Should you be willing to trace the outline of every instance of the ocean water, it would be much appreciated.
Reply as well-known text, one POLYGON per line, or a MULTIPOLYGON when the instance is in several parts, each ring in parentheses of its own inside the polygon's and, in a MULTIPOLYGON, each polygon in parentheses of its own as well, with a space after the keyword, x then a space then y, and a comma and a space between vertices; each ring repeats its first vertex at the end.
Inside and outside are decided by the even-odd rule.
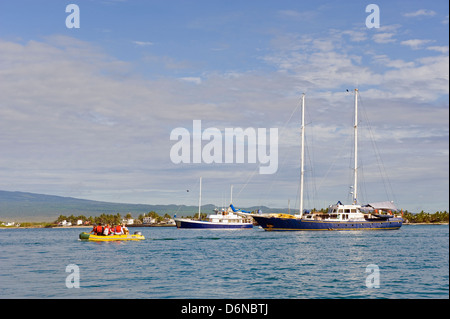
POLYGON ((449 225, 404 225, 400 230, 390 231, 306 232, 267 232, 257 228, 246 230, 199 230, 168 228, 130 228, 131 232, 141 231, 147 240, 136 242, 94 242, 80 241, 77 236, 83 229, 0 229, 0 298, 147 298, 170 299, 174 298, 239 299, 311 299, 334 298, 449 299, 449 225), (80 288, 73 287, 77 281, 80 288))

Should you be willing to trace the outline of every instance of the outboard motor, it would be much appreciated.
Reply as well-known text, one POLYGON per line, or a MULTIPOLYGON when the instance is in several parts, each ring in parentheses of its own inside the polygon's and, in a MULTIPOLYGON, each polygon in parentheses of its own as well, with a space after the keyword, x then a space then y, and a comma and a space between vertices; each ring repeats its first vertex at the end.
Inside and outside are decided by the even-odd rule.
POLYGON ((136 231, 135 230, 134 235, 138 235, 142 236, 142 233, 140 231, 136 231))

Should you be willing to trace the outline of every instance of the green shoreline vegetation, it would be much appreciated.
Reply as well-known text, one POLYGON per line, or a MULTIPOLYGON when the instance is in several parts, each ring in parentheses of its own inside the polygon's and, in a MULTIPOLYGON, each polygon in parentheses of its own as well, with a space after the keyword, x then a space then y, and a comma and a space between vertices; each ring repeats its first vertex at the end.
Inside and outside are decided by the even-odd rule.
POLYGON ((156 212, 152 211, 147 214, 141 214, 136 218, 132 217, 131 213, 126 214, 123 218, 120 213, 114 214, 103 214, 93 217, 91 216, 87 217, 83 215, 76 216, 72 215, 69 216, 59 215, 55 221, 51 222, 25 222, 15 223, 12 225, 7 225, 7 223, 0 221, 0 228, 43 228, 66 227, 88 227, 97 224, 122 224, 124 220, 133 219, 133 224, 142 224, 144 217, 149 217, 153 219, 155 223, 160 223, 172 217, 167 214, 163 216, 158 215, 156 212), (66 226, 62 224, 64 221, 71 224, 66 226), (81 220, 81 224, 76 223, 81 220))
POLYGON ((407 223, 425 223, 429 224, 438 223, 449 223, 449 213, 446 211, 438 211, 432 214, 428 213, 427 213, 422 210, 420 213, 414 214, 407 211, 403 211, 403 218, 406 224, 407 223))
MULTIPOLYGON (((156 223, 160 223, 167 219, 173 218, 167 212, 164 216, 160 216, 156 212, 152 211, 147 214, 141 214, 136 218, 132 217, 131 213, 126 214, 124 218, 119 213, 115 214, 103 214, 93 217, 91 216, 87 217, 83 215, 75 216, 74 215, 68 216, 61 215, 53 222, 22 222, 11 225, 0 220, 0 228, 46 228, 63 227, 60 223, 64 221, 70 222, 72 226, 65 226, 68 227, 88 227, 98 223, 107 224, 117 224, 122 223, 123 219, 134 219, 134 224, 142 224, 144 217, 151 217, 156 223), (82 221, 82 225, 77 225, 78 220, 82 221)), ((422 211, 419 213, 414 214, 405 210, 403 213, 404 224, 449 224, 449 213, 446 211, 438 211, 432 214, 422 211)))

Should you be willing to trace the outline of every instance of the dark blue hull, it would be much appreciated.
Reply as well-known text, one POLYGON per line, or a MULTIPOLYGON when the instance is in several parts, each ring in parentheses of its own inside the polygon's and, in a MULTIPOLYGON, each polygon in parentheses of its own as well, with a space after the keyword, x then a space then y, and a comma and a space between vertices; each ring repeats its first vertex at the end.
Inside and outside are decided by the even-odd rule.
POLYGON ((176 224, 177 228, 211 229, 242 229, 253 228, 253 225, 250 223, 216 223, 205 221, 176 220, 176 224))
POLYGON ((266 216, 251 215, 262 228, 268 231, 290 231, 313 230, 393 230, 398 229, 402 226, 403 220, 402 218, 391 218, 382 220, 380 219, 369 219, 362 221, 326 221, 308 220, 292 218, 266 217, 266 216))

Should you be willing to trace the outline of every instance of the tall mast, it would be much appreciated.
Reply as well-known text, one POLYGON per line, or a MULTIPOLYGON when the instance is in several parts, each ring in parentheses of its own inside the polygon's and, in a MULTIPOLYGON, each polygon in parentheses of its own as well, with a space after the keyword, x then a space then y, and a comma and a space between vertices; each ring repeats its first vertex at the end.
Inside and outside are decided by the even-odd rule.
POLYGON ((358 149, 357 150, 358 144, 358 137, 357 133, 358 121, 358 90, 356 87, 355 92, 355 97, 354 101, 355 109, 354 132, 354 175, 353 196, 353 204, 357 204, 357 175, 358 163, 357 159, 358 149))
POLYGON ((198 215, 199 215, 198 219, 201 220, 201 202, 202 186, 202 177, 200 177, 200 183, 199 198, 199 202, 198 215))
POLYGON ((303 212, 303 198, 304 170, 304 145, 305 117, 305 95, 303 92, 302 97, 302 114, 301 135, 301 169, 300 190, 300 218, 302 218, 303 212))
POLYGON ((232 204, 233 190, 233 185, 231 185, 230 196, 230 204, 232 204))

